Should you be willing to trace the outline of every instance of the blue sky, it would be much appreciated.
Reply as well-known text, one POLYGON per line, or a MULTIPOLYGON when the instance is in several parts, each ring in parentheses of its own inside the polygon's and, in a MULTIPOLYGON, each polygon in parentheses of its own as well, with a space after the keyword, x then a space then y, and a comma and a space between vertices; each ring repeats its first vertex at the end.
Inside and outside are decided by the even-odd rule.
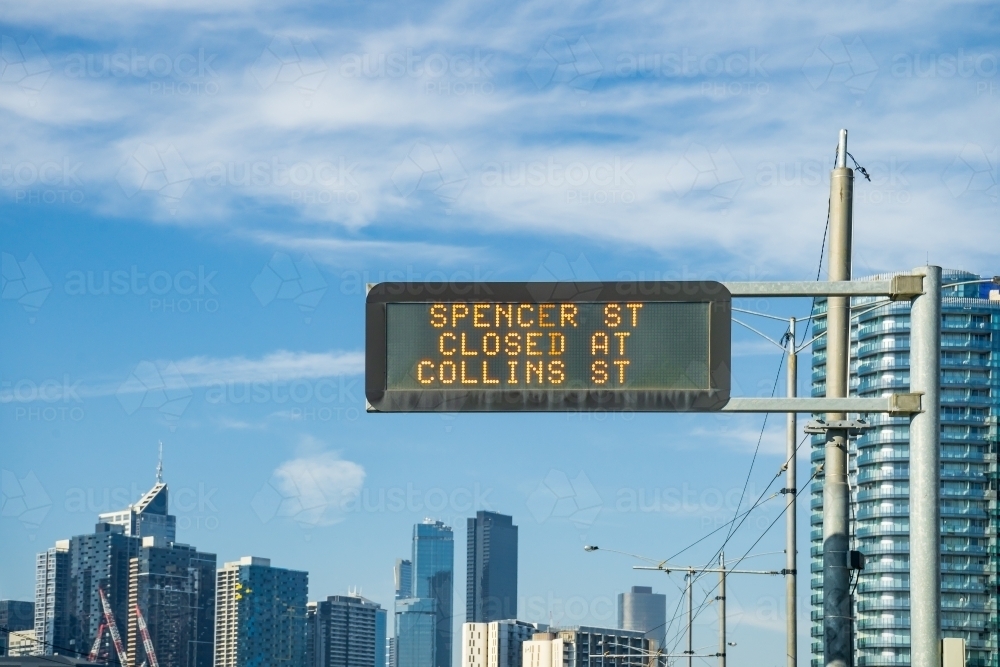
MULTIPOLYGON (((387 279, 812 279, 816 276, 837 130, 850 128, 849 150, 873 177, 856 183, 855 273, 859 275, 935 263, 991 275, 1000 272, 998 8, 992 3, 853 3, 835 8, 808 4, 706 6, 694 3, 286 4, 183 0, 168 2, 0 2, 0 250, 3 254, 0 468, 4 469, 0 598, 31 598, 34 553, 93 526, 97 513, 126 503, 151 485, 160 439, 182 540, 218 554, 220 563, 250 554, 310 572, 311 599, 357 588, 383 605, 390 603, 392 560, 408 554, 411 525, 429 515, 452 523, 461 555, 465 518, 479 508, 511 513, 521 528, 521 616, 541 622, 615 624, 615 595, 629 585, 650 584, 676 601, 680 579, 633 572, 629 558, 581 550, 587 542, 665 559, 733 515, 758 441, 763 417, 692 415, 366 415, 362 393, 364 283, 387 279)), ((734 654, 781 662, 783 585, 777 579, 755 578, 730 584, 734 654)), ((734 330, 735 386, 742 395, 770 395, 780 356, 768 343, 734 330)), ((783 461, 783 418, 773 418, 763 437, 747 493, 763 494, 783 461)), ((726 548, 730 557, 744 554, 780 511, 774 499, 751 516, 726 548)), ((738 305, 779 314, 806 314, 806 302, 761 300, 738 305)), ((718 533, 678 558, 704 563, 722 543, 718 533)), ((698 645, 714 644, 714 609, 698 625, 698 645)), ((782 549, 780 523, 752 553, 782 549)), ((807 509, 802 505, 801 570, 807 562, 807 509)), ((464 615, 460 560, 455 607, 464 615)), ((780 553, 751 562, 781 568, 780 553)))

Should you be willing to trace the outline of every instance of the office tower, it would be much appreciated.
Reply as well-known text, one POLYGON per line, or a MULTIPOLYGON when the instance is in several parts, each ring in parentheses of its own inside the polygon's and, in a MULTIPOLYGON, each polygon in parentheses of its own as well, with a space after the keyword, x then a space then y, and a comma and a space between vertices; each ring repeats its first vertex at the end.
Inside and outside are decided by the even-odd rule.
MULTIPOLYGON (((941 616, 943 637, 964 637, 969 667, 993 665, 998 647, 997 616, 997 417, 1000 405, 1000 294, 986 285, 972 284, 945 288, 942 309, 941 396, 941 616)), ((850 443, 851 547, 867 555, 867 562, 857 581, 854 604, 857 665, 901 666, 910 664, 910 592, 909 525, 909 418, 875 414, 863 416, 874 428, 850 443)), ((886 302, 879 308, 872 297, 852 299, 850 374, 851 395, 870 397, 909 391, 909 301, 886 302)), ((812 560, 812 665, 823 665, 822 546, 822 476, 811 483, 812 560)), ((813 346, 813 396, 825 395, 826 341, 822 336, 813 346)), ((944 284, 976 280, 979 276, 962 271, 944 271, 944 284)), ((824 455, 824 438, 812 438, 812 467, 814 474, 824 455)), ((815 336, 825 331, 826 301, 816 300, 815 336)))
POLYGON ((530 640, 522 644, 522 667, 629 667, 650 664, 650 652, 655 652, 660 645, 654 640, 649 640, 641 632, 581 626, 535 634, 530 640))
POLYGON ((462 667, 522 667, 522 646, 525 641, 531 640, 533 636, 547 628, 538 624, 511 619, 484 623, 464 623, 462 629, 462 667))
POLYGON ((307 602, 306 609, 305 634, 305 664, 309 667, 315 667, 319 664, 318 649, 322 648, 317 645, 320 639, 317 635, 317 620, 318 602, 307 602))
POLYGON ((57 653, 57 647, 64 652, 69 645, 69 616, 68 601, 70 540, 58 540, 54 546, 36 556, 35 616, 34 627, 37 642, 36 655, 53 655, 57 653))
MULTIPOLYGON (((27 601, 0 600, 0 627, 5 628, 9 632, 18 632, 29 631, 34 639, 34 603, 27 601)), ((7 655, 8 635, 0 630, 0 656, 7 655)), ((34 654, 35 647, 34 643, 30 654, 34 654)))
MULTIPOLYGON (((104 593, 130 659, 145 656, 133 609, 138 602, 149 628, 160 663, 184 667, 209 667, 213 658, 215 555, 198 553, 193 547, 172 542, 176 518, 168 513, 168 491, 158 471, 157 483, 134 504, 124 510, 103 513, 93 532, 57 542, 55 547, 37 556, 35 630, 47 655, 88 655, 105 620, 99 592, 104 593)), ((104 631, 99 646, 99 654, 118 660, 108 632, 104 631)))
POLYGON ((666 624, 666 595, 653 593, 651 587, 641 586, 633 586, 630 592, 618 594, 618 625, 620 629, 642 632, 650 639, 658 640, 661 644, 665 634, 666 624))
POLYGON ((136 604, 141 611, 159 663, 179 667, 210 667, 213 661, 216 554, 203 553, 188 545, 166 542, 161 536, 143 537, 138 555, 130 560, 127 628, 122 628, 133 664, 151 663, 145 649, 139 628, 136 604))
POLYGON ((322 601, 310 604, 309 633, 312 643, 308 651, 313 658, 308 667, 385 667, 386 612, 376 603, 358 595, 333 595, 322 601))
POLYGON ((467 570, 466 622, 486 622, 505 619, 514 619, 517 615, 517 577, 518 529, 512 522, 512 517, 492 512, 478 511, 476 517, 467 520, 467 570))
POLYGON ((237 561, 227 563, 217 573, 215 639, 215 667, 306 667, 306 621, 308 586, 308 573, 272 567, 266 558, 244 557, 237 561))
POLYGON ((396 578, 397 596, 406 595, 407 572, 411 579, 410 594, 405 597, 398 597, 395 603, 395 640, 393 648, 395 662, 394 667, 451 667, 452 641, 454 544, 452 529, 439 521, 427 520, 414 526, 411 561, 396 561, 396 578))
POLYGON ((395 601, 395 622, 396 630, 395 655, 396 667, 434 667, 437 654, 437 639, 438 619, 435 600, 430 598, 410 598, 395 601))
POLYGON ((433 600, 436 620, 433 661, 420 667, 451 667, 452 657, 453 592, 454 584, 454 542, 452 529, 439 521, 427 520, 414 526, 412 564, 414 598, 433 600))
POLYGON ((412 568, 412 561, 403 559, 397 559, 394 568, 395 599, 401 599, 408 598, 413 596, 412 568))
POLYGON ((139 501, 123 510, 115 511, 99 514, 99 522, 123 527, 125 535, 137 537, 158 537, 168 542, 176 542, 176 517, 168 513, 168 487, 162 480, 162 468, 158 467, 156 484, 139 501))
POLYGON ((388 667, 387 642, 388 625, 387 610, 380 607, 376 610, 376 628, 375 632, 376 640, 375 667, 388 667))

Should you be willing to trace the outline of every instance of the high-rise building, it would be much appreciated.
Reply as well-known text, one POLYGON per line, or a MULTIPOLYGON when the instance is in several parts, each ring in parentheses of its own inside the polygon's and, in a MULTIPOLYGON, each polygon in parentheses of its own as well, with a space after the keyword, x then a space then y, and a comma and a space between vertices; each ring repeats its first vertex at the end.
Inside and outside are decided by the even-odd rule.
POLYGON ((156 485, 134 504, 124 509, 100 514, 98 519, 100 523, 122 526, 125 535, 139 537, 158 537, 167 542, 176 542, 176 517, 168 513, 168 487, 162 480, 162 468, 158 468, 156 485))
MULTIPOLYGON (((0 600, 0 628, 4 628, 6 632, 0 630, 0 656, 7 655, 7 640, 9 632, 16 632, 31 631, 31 636, 34 637, 34 603, 27 601, 0 600)), ((36 650, 33 642, 32 656, 36 650)))
POLYGON ((272 567, 266 558, 244 557, 237 561, 226 563, 217 573, 215 635, 215 667, 306 667, 306 627, 308 584, 308 573, 272 567))
POLYGON ((394 568, 395 599, 401 599, 413 597, 412 561, 404 559, 397 559, 394 568))
MULTIPOLYGON (((396 667, 451 667, 454 575, 454 542, 452 529, 439 521, 427 520, 414 526, 412 548, 412 592, 410 598, 401 598, 396 601, 395 616, 396 637, 395 648, 396 667)), ((397 581, 397 587, 405 580, 405 567, 397 581)))
POLYGON ((579 626, 535 634, 530 641, 524 641, 522 648, 522 667, 631 667, 648 664, 650 660, 650 653, 656 651, 658 643, 645 637, 642 632, 579 626))
POLYGON ((461 649, 462 667, 522 667, 522 646, 525 641, 531 640, 534 635, 545 630, 547 626, 511 619, 484 623, 463 623, 461 649))
MULTIPOLYGON (((394 579, 394 599, 399 600, 412 597, 413 593, 412 570, 412 561, 405 559, 397 559, 393 569, 394 579)), ((396 667, 397 663, 396 657, 397 653, 396 644, 396 639, 398 632, 394 612, 393 619, 393 627, 391 635, 386 639, 386 661, 387 667, 396 667)))
POLYGON ((650 639, 657 640, 662 645, 666 628, 666 596, 662 594, 654 594, 651 587, 643 586, 633 586, 630 592, 620 593, 618 597, 618 625, 620 629, 642 632, 650 639))
POLYGON ((139 629, 136 607, 142 612, 159 664, 180 667, 211 667, 213 660, 216 554, 201 553, 191 546, 169 542, 158 536, 143 537, 138 554, 130 560, 127 626, 127 643, 133 665, 150 664, 139 629))
POLYGON ((518 528, 512 522, 512 517, 492 512, 479 511, 476 516, 467 520, 467 568, 466 621, 484 623, 497 620, 517 618, 517 580, 518 528))
POLYGON ((380 607, 376 612, 376 628, 375 632, 376 638, 376 646, 375 663, 376 667, 389 667, 388 660, 387 644, 388 634, 388 613, 386 609, 380 607))
MULTIPOLYGON (((125 632, 129 611, 129 562, 138 553, 142 539, 125 535, 122 526, 98 522, 93 533, 71 537, 69 550, 70 576, 68 599, 70 629, 68 650, 84 655, 88 653, 104 620, 99 591, 103 591, 122 636, 126 639, 125 632)), ((103 648, 110 655, 115 655, 109 635, 105 632, 103 648)), ((126 642, 126 652, 130 648, 126 642)), ((70 655, 63 651, 55 652, 70 655)))
POLYGON ((376 603, 358 595, 333 595, 325 600, 309 604, 309 636, 312 642, 307 651, 311 657, 309 667, 385 667, 386 612, 376 603))
MULTIPOLYGON (((188 667, 210 667, 212 659, 215 555, 199 553, 191 547, 173 542, 175 518, 168 513, 168 490, 158 472, 156 485, 126 510, 103 513, 93 532, 57 542, 55 547, 38 555, 36 566, 35 630, 40 649, 48 655, 88 656, 105 620, 100 594, 105 595, 130 660, 146 656, 133 612, 137 601, 147 622, 160 663, 188 667)), ((98 653, 117 659, 109 634, 103 631, 98 653)))
POLYGON ((54 546, 36 556, 35 614, 34 627, 37 644, 36 655, 53 655, 60 651, 65 652, 69 646, 69 611, 68 607, 69 577, 69 560, 70 540, 58 540, 54 546))
MULTIPOLYGON (((998 572, 997 509, 997 417, 1000 410, 1000 294, 986 285, 970 284, 945 288, 942 309, 941 392, 941 615, 943 636, 965 638, 968 667, 994 666, 999 645, 996 621, 998 572)), ((854 600, 857 667, 910 665, 910 641, 909 472, 909 418, 878 414, 863 416, 874 428, 850 443, 851 547, 867 555, 867 563, 857 580, 854 600)), ((910 378, 910 302, 886 302, 880 307, 868 297, 852 299, 850 374, 850 395, 868 397, 908 391, 910 378)), ((823 665, 822 544, 823 481, 821 477, 811 483, 812 665, 823 665)), ((812 395, 825 396, 826 339, 820 336, 813 346, 812 395)), ((812 467, 814 473, 824 457, 824 438, 812 438, 812 467)), ((944 284, 978 280, 979 276, 960 271, 944 271, 944 284)), ((826 300, 816 302, 815 335, 825 331, 826 300)))
POLYGON ((432 667, 436 657, 438 620, 435 600, 428 598, 407 598, 395 602, 395 622, 396 630, 395 655, 396 667, 432 667))

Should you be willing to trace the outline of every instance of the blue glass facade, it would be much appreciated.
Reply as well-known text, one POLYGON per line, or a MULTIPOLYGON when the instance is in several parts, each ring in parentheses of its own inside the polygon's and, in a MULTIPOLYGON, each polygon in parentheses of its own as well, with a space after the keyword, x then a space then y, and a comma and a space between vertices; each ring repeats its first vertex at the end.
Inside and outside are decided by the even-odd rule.
POLYGON ((427 598, 410 598, 396 601, 396 626, 397 634, 395 650, 396 667, 431 667, 434 663, 436 651, 437 619, 435 600, 427 598))
MULTIPOLYGON (((941 587, 943 636, 965 638, 968 667, 998 665, 997 596, 997 417, 1000 412, 1000 300, 990 299, 989 286, 973 284, 946 288, 942 311, 941 440, 941 587)), ((909 486, 909 418, 884 415, 861 415, 876 427, 850 443, 850 463, 852 547, 866 554, 867 566, 858 578, 854 598, 857 667, 910 665, 909 486)), ((909 391, 909 301, 875 305, 882 299, 854 298, 851 341, 851 395, 870 397, 909 391)), ((823 665, 822 552, 822 478, 811 483, 812 667, 823 665)), ((826 342, 823 336, 812 347, 812 396, 825 396, 826 342)), ((820 435, 812 440, 812 470, 824 459, 824 441, 820 435)), ((956 271, 944 271, 944 284, 979 279, 977 275, 956 271)), ((825 330, 825 301, 816 301, 815 335, 825 330)))
MULTIPOLYGON (((396 655, 397 667, 451 667, 452 660, 454 565, 454 542, 452 529, 441 522, 428 519, 414 526, 411 565, 412 588, 411 597, 396 599, 396 655)), ((405 569, 397 574, 397 587, 405 578, 405 569)))

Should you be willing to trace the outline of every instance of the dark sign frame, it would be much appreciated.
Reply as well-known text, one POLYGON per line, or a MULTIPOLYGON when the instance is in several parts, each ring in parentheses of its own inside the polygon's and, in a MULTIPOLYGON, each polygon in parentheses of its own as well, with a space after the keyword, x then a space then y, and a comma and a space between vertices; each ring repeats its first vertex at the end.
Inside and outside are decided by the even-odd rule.
POLYGON ((731 330, 732 296, 724 284, 712 281, 624 281, 620 282, 488 282, 411 283, 399 282, 378 283, 369 290, 366 301, 366 351, 365 390, 370 412, 476 412, 619 411, 654 412, 719 411, 729 402, 731 387, 731 330), (632 390, 612 389, 466 390, 460 389, 386 390, 387 362, 386 307, 390 303, 518 302, 532 304, 562 302, 618 302, 626 299, 635 302, 700 302, 709 304, 709 324, 710 390, 632 390))

